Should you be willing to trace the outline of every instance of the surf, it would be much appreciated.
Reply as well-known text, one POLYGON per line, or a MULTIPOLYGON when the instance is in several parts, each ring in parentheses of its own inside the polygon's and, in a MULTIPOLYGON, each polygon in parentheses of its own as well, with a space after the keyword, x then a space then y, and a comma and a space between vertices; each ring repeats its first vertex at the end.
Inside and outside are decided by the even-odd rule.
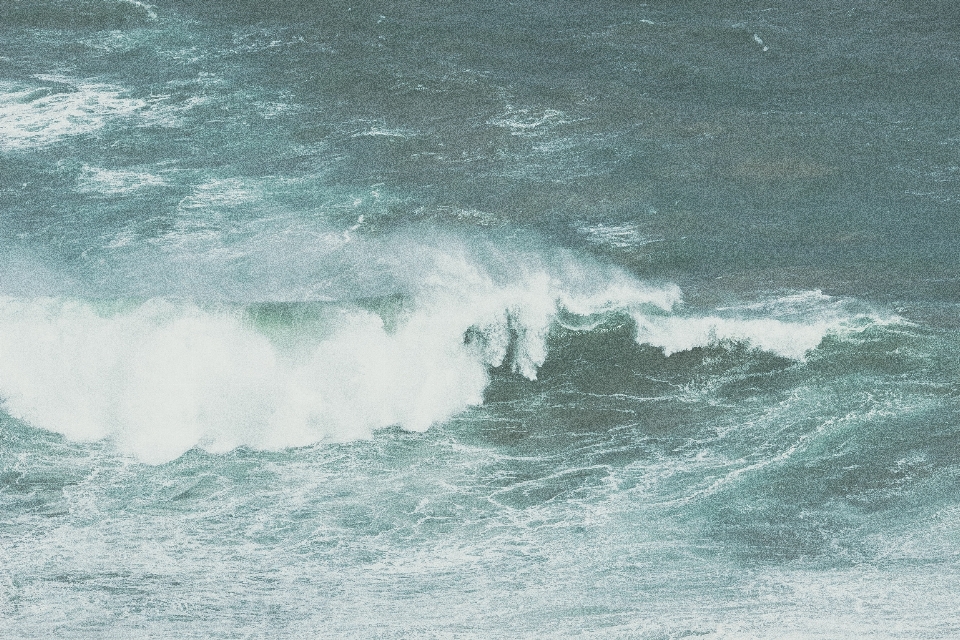
POLYGON ((377 276, 392 294, 343 299, 204 301, 189 297, 3 296, 0 300, 0 393, 5 411, 23 422, 80 441, 110 440, 120 452, 154 464, 174 459, 195 447, 222 453, 241 446, 268 450, 370 438, 375 430, 395 426, 417 433, 482 403, 494 369, 534 381, 549 355, 551 339, 560 329, 572 335, 603 330, 612 318, 628 319, 634 342, 661 350, 666 355, 713 345, 738 345, 801 361, 826 335, 852 331, 880 320, 846 308, 816 291, 805 295, 800 313, 795 298, 704 312, 685 308, 678 286, 645 282, 619 269, 567 251, 523 248, 450 235, 424 242, 406 234, 372 242, 379 255, 405 256, 377 276))

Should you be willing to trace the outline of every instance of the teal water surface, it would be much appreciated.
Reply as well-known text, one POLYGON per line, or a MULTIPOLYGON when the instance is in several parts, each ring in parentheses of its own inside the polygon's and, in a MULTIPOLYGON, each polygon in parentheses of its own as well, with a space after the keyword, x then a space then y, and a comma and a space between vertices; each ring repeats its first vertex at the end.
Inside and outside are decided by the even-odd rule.
POLYGON ((11 638, 246 637, 952 638, 960 634, 960 379, 958 11, 947 2, 648 2, 219 2, 215 0, 18 0, 0 5, 0 633, 11 638))

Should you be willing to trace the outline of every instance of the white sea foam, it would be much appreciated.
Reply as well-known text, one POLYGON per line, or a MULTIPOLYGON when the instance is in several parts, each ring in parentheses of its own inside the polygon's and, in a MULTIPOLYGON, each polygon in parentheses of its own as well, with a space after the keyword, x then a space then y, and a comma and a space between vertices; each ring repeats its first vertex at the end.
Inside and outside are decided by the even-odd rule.
POLYGON ((533 109, 509 107, 505 113, 489 120, 488 124, 508 130, 512 135, 521 136, 528 136, 539 135, 542 129, 547 129, 572 122, 564 112, 554 109, 533 109))
POLYGON ((142 11, 149 19, 156 20, 158 16, 155 11, 156 6, 142 2, 139 0, 119 0, 121 4, 128 4, 142 11))
POLYGON ((232 207, 251 203, 264 199, 263 186, 253 181, 247 181, 237 178, 229 178, 227 179, 211 179, 197 186, 192 194, 179 203, 179 209, 199 209, 215 207, 232 207))
POLYGON ((43 146, 55 143, 66 137, 92 133, 103 127, 108 120, 132 115, 147 106, 145 101, 124 96, 123 90, 112 85, 82 82, 57 76, 36 76, 37 83, 0 83, 0 149, 11 151, 43 146))
POLYGON ((6 299, 0 305, 0 388, 7 412, 32 424, 82 441, 111 437, 120 449, 152 463, 169 460, 198 445, 217 452, 243 445, 269 449, 367 437, 373 429, 396 424, 419 431, 479 400, 486 381, 484 366, 462 347, 462 337, 451 332, 457 328, 443 318, 421 316, 394 334, 387 333, 379 316, 357 310, 332 338, 295 357, 282 351, 237 314, 156 300, 120 313, 103 315, 85 303, 52 299, 25 301, 6 299))
POLYGON ((116 195, 125 195, 146 188, 167 185, 166 180, 162 177, 146 172, 122 170, 114 170, 85 166, 78 179, 76 189, 78 193, 89 194, 116 195))
POLYGON ((611 225, 598 224, 581 227, 578 231, 592 244, 603 246, 609 246, 617 248, 633 248, 657 242, 662 242, 664 238, 649 235, 643 232, 640 226, 635 224, 611 225))

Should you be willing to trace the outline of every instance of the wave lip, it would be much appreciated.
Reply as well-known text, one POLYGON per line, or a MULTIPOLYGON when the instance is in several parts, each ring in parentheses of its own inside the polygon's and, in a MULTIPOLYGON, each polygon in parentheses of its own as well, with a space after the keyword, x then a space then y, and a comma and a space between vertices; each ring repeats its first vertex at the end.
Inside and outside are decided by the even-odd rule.
POLYGON ((800 361, 804 360, 809 352, 819 346, 827 335, 856 331, 870 324, 897 322, 897 317, 885 317, 869 309, 859 308, 844 300, 827 296, 819 291, 808 291, 772 298, 755 303, 717 309, 708 314, 652 314, 636 311, 631 314, 636 325, 638 343, 660 347, 666 355, 699 347, 727 343, 738 343, 787 358, 800 361))
POLYGON ((811 350, 818 346, 831 327, 828 323, 805 324, 784 322, 776 319, 738 319, 706 316, 698 317, 642 318, 637 320, 638 332, 638 342, 660 347, 666 355, 699 347, 726 342, 738 342, 791 359, 800 360, 811 350))

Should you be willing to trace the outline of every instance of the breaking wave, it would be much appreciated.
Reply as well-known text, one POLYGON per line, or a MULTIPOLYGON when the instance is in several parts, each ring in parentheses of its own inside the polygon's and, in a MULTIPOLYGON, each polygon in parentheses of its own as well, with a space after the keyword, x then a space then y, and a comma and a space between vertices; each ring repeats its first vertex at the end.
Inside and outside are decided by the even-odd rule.
POLYGON ((559 323, 578 331, 592 331, 611 314, 628 314, 636 325, 636 341, 661 348, 667 354, 710 344, 739 343, 799 360, 828 334, 864 322, 818 292, 801 295, 806 311, 797 312, 795 296, 760 308, 740 307, 699 314, 684 310, 677 286, 648 284, 614 268, 564 257, 501 253, 499 266, 486 254, 453 246, 421 251, 416 288, 401 294, 346 301, 254 302, 206 304, 160 297, 130 301, 95 302, 76 297, 0 297, 0 393, 7 413, 27 423, 80 441, 111 439, 120 450, 152 464, 174 459, 195 446, 217 453, 241 446, 272 449, 367 438, 377 429, 395 425, 419 432, 481 402, 493 367, 507 367, 517 374, 534 380, 547 357, 550 331, 559 323))

